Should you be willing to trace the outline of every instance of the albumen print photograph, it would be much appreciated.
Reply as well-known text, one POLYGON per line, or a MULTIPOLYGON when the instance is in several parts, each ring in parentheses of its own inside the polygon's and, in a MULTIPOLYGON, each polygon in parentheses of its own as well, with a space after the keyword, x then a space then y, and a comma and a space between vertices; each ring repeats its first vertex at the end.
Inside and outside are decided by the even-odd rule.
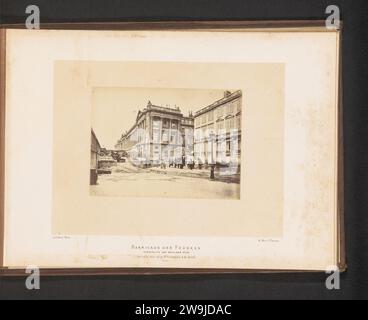
POLYGON ((247 235, 278 235, 282 234, 283 210, 283 147, 284 121, 283 102, 284 68, 282 64, 222 64, 167 62, 133 62, 59 61, 55 63, 53 145, 53 235, 144 235, 148 236, 247 235))
POLYGON ((95 196, 130 197, 150 197, 235 200, 240 199, 241 137, 242 90, 171 89, 151 88, 92 88, 90 183, 90 195, 95 196))

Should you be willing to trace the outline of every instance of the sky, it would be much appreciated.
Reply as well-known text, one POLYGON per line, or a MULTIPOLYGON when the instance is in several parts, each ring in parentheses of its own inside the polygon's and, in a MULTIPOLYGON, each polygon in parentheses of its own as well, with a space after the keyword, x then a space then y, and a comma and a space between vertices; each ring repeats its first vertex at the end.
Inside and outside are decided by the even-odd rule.
POLYGON ((182 89, 130 88, 94 88, 92 92, 91 107, 91 124, 102 147, 109 149, 113 149, 117 141, 125 131, 130 129, 134 125, 138 111, 146 107, 149 100, 155 105, 174 108, 179 107, 182 113, 186 116, 192 111, 195 112, 202 108, 207 106, 223 97, 224 90, 182 89))

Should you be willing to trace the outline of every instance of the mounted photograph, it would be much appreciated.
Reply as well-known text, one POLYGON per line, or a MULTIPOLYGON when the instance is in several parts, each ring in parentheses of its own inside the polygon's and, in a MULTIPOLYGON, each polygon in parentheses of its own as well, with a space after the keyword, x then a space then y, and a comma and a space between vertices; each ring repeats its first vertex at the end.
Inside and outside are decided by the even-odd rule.
POLYGON ((254 271, 318 271, 332 265, 345 269, 341 197, 341 135, 339 49, 340 33, 316 26, 262 25, 256 30, 254 24, 241 26, 237 23, 231 27, 227 24, 196 25, 192 29, 178 23, 178 29, 143 24, 137 31, 129 23, 124 30, 4 30, 2 34, 6 50, 3 54, 5 93, 5 186, 4 225, 3 266, 11 268, 33 265, 49 268, 78 268, 83 272, 141 272, 146 274, 154 270, 205 272, 209 270, 254 271), (38 157, 24 157, 34 151, 38 157))

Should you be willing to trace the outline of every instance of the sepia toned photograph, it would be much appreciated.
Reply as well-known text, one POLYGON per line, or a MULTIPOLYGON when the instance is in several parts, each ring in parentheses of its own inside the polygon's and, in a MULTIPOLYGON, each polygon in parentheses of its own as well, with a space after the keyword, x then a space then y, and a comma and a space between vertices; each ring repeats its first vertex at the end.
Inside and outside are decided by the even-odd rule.
POLYGON ((91 100, 91 148, 90 171, 90 196, 130 197, 151 197, 236 200, 240 199, 241 147, 241 124, 243 95, 241 90, 166 89, 160 88, 93 88, 91 100))
MULTIPOLYGON (((0 194, 0 298, 17 295, 9 278, 21 278, 20 297, 30 290, 40 297, 95 298, 102 292, 102 298, 155 299, 196 299, 301 298, 360 296, 362 278, 353 273, 356 265, 349 233, 359 234, 353 227, 350 190, 356 191, 350 181, 349 151, 355 149, 350 128, 357 99, 344 99, 344 91, 359 93, 358 78, 351 85, 344 80, 344 69, 350 79, 362 59, 351 50, 345 55, 346 44, 357 50, 360 11, 341 2, 316 6, 301 0, 297 10, 287 2, 280 6, 227 4, 224 14, 206 4, 197 6, 194 16, 188 16, 189 10, 155 2, 153 16, 147 3, 143 3, 143 18, 136 6, 114 4, 109 16, 104 16, 94 0, 85 8, 80 5, 69 10, 59 4, 55 11, 35 3, 11 7, 0 27, 0 103, 1 150, 0 172, 2 183, 0 194), (242 276, 262 277, 255 286, 242 276), (78 280, 69 290, 63 282, 74 277, 78 280), (164 15, 156 14, 161 8, 177 10, 164 15), (105 287, 89 288, 88 282, 102 283, 105 287), (262 20, 260 12, 267 12, 267 20, 262 20), (356 291, 350 275, 359 285, 356 291)), ((130 311, 135 315, 167 315, 174 313, 207 315, 236 313, 231 304, 176 309, 139 303, 130 311)))

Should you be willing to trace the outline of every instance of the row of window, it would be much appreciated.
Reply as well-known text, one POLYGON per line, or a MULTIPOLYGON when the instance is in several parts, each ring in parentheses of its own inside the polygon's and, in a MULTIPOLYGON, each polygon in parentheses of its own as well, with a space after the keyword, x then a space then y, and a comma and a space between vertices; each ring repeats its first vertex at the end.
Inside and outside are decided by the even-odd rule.
POLYGON ((160 128, 161 124, 162 124, 162 128, 163 128, 167 129, 171 127, 171 128, 176 129, 178 128, 178 121, 176 120, 163 119, 162 121, 159 119, 154 119, 153 122, 153 128, 160 128))
MULTIPOLYGON (((156 127, 160 126, 162 122, 162 127, 165 128, 170 128, 170 124, 171 122, 171 128, 177 128, 178 126, 178 120, 172 120, 170 121, 170 119, 163 119, 155 117, 153 121, 153 126, 156 127)), ((182 124, 189 125, 193 125, 193 120, 189 119, 182 119, 181 122, 182 124)))
POLYGON ((193 120, 189 119, 182 119, 182 124, 189 125, 193 125, 193 120))
POLYGON ((200 116, 195 119, 195 126, 197 127, 205 124, 209 122, 213 122, 214 120, 224 116, 231 115, 235 114, 241 111, 241 101, 242 100, 238 99, 218 107, 200 116))

